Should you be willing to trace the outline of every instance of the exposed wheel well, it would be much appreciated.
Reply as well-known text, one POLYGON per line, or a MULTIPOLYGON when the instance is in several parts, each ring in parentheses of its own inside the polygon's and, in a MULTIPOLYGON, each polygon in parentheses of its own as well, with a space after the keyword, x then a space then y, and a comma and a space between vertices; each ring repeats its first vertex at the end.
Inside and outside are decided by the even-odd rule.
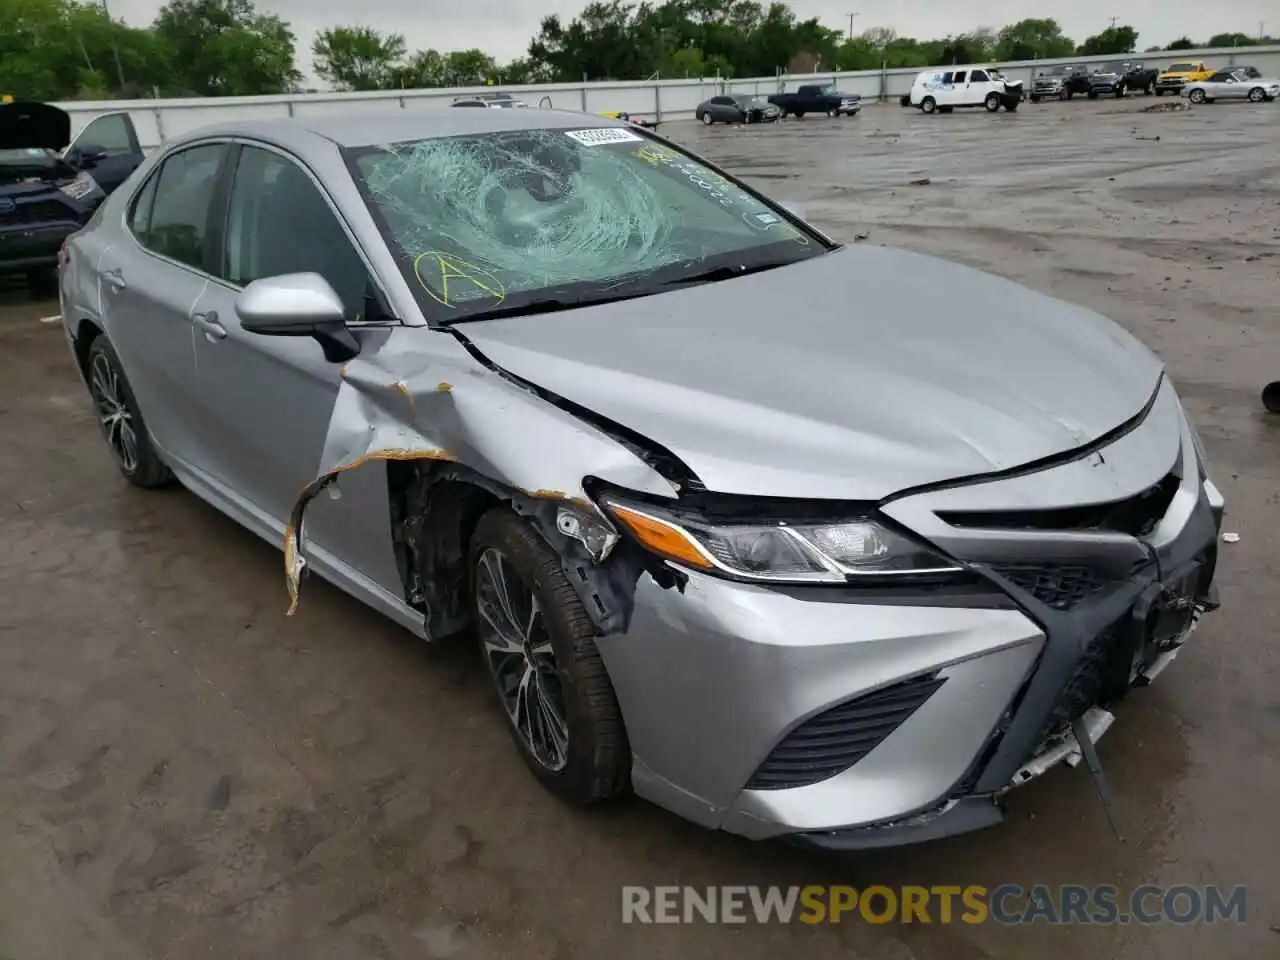
POLYGON ((86 319, 81 320, 75 331, 73 338, 73 348, 78 367, 83 377, 87 377, 87 371, 89 359, 89 352, 93 342, 104 333, 94 322, 86 319))

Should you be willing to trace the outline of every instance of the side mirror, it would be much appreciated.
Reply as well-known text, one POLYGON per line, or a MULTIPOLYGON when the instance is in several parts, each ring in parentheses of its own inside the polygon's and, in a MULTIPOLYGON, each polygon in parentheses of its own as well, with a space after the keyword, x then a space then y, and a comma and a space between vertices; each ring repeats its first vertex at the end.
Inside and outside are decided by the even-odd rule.
POLYGON ((72 147, 68 157, 74 165, 82 169, 91 169, 106 157, 106 151, 101 147, 95 144, 85 144, 72 147))
POLYGON ((235 308, 242 330, 266 336, 306 336, 317 340, 323 348, 325 358, 331 362, 345 362, 360 353, 360 343, 346 325, 346 311, 342 300, 323 277, 314 273, 297 273, 265 278, 251 282, 235 299, 235 308))

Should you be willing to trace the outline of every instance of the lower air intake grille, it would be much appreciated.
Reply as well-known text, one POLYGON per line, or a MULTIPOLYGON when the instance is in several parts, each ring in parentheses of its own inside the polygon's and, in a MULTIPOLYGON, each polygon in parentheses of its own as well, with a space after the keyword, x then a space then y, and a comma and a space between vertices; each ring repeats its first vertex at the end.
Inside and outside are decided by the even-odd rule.
POLYGON ((1092 595, 1106 588, 1110 582, 1097 571, 1081 566, 1037 565, 1000 565, 991 568, 995 572, 1048 606, 1060 611, 1068 611, 1092 595))
POLYGON ((930 676, 905 681, 835 707, 806 721, 785 737, 775 748, 747 784, 749 790, 780 790, 809 785, 828 779, 849 768, 867 755, 912 715, 946 680, 930 676))

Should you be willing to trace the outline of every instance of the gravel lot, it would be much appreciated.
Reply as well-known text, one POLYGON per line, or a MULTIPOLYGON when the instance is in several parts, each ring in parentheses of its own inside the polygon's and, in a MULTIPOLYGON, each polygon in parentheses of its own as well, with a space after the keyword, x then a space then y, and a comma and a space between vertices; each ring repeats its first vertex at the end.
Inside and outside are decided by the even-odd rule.
POLYGON ((539 789, 518 762, 471 647, 424 645, 323 583, 311 582, 299 616, 287 620, 280 554, 183 491, 148 494, 129 488, 115 475, 57 325, 38 322, 57 308, 14 287, 0 292, 0 947, 3 960, 155 958, 658 958, 806 956, 900 960, 995 958, 1259 958, 1280 950, 1275 800, 1280 794, 1280 659, 1273 625, 1280 622, 1280 423, 1260 413, 1259 391, 1280 369, 1280 104, 1143 114, 1154 98, 1115 102, 1025 105, 1017 114, 926 116, 896 106, 868 108, 859 119, 808 118, 768 128, 663 128, 780 199, 806 203, 809 217, 842 241, 910 247, 987 268, 1117 318, 1164 357, 1208 446, 1239 542, 1224 546, 1219 577, 1224 607, 1159 683, 1131 699, 1100 747, 1129 837, 1113 839, 1084 771, 1058 770, 1014 795, 1004 828, 929 846, 840 861, 702 832, 636 800, 588 813, 563 806, 539 789), (620 885, 822 884, 1212 883, 1250 887, 1247 925, 1065 928, 847 923, 829 927, 623 926, 620 885))

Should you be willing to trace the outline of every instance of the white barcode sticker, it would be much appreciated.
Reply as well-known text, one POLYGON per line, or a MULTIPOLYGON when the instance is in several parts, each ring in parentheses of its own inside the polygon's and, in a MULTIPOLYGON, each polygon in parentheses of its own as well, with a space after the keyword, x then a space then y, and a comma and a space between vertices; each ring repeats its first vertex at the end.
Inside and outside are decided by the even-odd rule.
POLYGON ((616 143, 630 143, 644 140, 640 136, 624 128, 596 128, 583 130, 567 131, 567 136, 586 146, 616 143))

